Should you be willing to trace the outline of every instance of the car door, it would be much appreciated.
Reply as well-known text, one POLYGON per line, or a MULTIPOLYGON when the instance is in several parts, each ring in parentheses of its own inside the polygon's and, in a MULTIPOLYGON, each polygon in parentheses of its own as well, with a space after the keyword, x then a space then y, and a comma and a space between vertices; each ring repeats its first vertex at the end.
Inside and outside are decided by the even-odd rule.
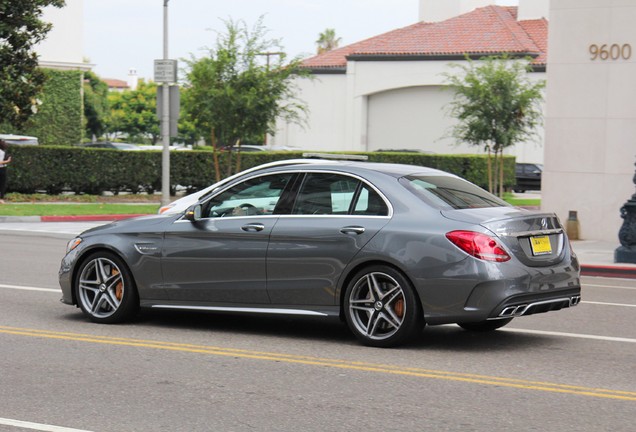
POLYGON ((293 173, 254 176, 217 194, 202 205, 203 218, 196 222, 178 220, 165 234, 162 268, 165 286, 172 300, 187 303, 247 303, 256 304, 269 303, 266 287, 266 254, 270 234, 278 218, 273 212, 279 199, 290 185, 293 173))
POLYGON ((267 261, 268 284, 267 288, 272 303, 279 305, 291 304, 300 305, 334 305, 337 282, 344 268, 364 246, 390 220, 390 206, 375 188, 358 178, 340 173, 314 172, 305 175, 294 203, 288 215, 282 215, 271 233, 267 261))

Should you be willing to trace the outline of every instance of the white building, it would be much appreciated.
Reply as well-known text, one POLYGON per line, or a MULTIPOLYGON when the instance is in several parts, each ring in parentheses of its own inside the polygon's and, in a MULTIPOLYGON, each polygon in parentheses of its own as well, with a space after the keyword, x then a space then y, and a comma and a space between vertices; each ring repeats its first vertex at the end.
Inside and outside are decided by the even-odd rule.
MULTIPOLYGON (((445 110, 454 95, 446 89, 444 73, 453 72, 450 63, 465 63, 465 54, 474 58, 505 53, 518 56, 529 55, 534 57, 532 79, 545 79, 548 0, 521 0, 519 7, 488 6, 492 0, 420 0, 420 22, 307 59, 303 63, 314 72, 315 80, 299 80, 300 97, 309 107, 308 125, 304 128, 297 125, 279 123, 276 135, 270 139, 271 146, 328 151, 372 151, 380 149, 415 149, 445 154, 454 153, 483 153, 481 149, 458 143, 448 135, 453 122, 445 110)), ((539 142, 521 144, 510 151, 519 161, 543 162, 543 149, 540 137, 539 142)))
POLYGON ((84 0, 66 0, 66 4, 63 8, 45 7, 42 19, 53 24, 53 27, 45 39, 36 48, 40 66, 45 68, 67 70, 90 70, 92 66, 84 61, 83 26, 84 18, 83 14, 84 0))
POLYGON ((549 38, 550 54, 548 63, 545 162, 542 189, 542 208, 556 212, 564 222, 570 211, 578 211, 581 239, 613 241, 618 246, 618 231, 623 221, 618 210, 635 193, 633 180, 636 157, 636 27, 636 0, 552 0, 549 38))

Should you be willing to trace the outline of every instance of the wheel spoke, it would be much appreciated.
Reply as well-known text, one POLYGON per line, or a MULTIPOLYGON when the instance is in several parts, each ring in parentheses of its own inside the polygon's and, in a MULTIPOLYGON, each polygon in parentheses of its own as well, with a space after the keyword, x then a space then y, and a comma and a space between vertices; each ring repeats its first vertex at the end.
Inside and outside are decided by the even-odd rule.
POLYGON ((382 294, 381 289, 376 277, 376 273, 372 273, 367 276, 367 282, 369 291, 369 295, 371 296, 374 301, 381 300, 382 294))
POLYGON ((96 272, 98 283, 105 283, 109 277, 108 273, 106 269, 106 265, 110 265, 110 264, 103 262, 106 260, 102 259, 98 259, 97 261, 96 259, 96 272))
POLYGON ((98 292, 94 297, 93 301, 91 305, 91 311, 94 314, 98 313, 98 312, 101 308, 103 304, 105 299, 103 294, 98 292))

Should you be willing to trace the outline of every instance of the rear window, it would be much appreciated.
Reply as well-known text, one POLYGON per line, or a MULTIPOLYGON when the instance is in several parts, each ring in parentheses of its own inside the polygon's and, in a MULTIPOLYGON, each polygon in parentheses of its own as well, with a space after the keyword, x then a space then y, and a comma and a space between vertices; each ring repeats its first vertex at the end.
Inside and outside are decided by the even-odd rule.
POLYGON ((439 209, 464 209, 509 206, 506 202, 465 180, 456 177, 446 176, 407 176, 400 179, 400 183, 415 195, 428 204, 439 209))

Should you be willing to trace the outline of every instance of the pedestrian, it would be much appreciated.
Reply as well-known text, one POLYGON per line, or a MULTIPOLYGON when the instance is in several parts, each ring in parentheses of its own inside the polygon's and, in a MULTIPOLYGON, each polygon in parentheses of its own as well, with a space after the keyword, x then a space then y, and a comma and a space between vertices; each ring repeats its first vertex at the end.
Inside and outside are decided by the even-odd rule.
POLYGON ((0 204, 5 204, 4 197, 6 192, 7 184, 7 166, 11 161, 11 156, 7 154, 8 149, 8 145, 4 140, 0 139, 0 204))

